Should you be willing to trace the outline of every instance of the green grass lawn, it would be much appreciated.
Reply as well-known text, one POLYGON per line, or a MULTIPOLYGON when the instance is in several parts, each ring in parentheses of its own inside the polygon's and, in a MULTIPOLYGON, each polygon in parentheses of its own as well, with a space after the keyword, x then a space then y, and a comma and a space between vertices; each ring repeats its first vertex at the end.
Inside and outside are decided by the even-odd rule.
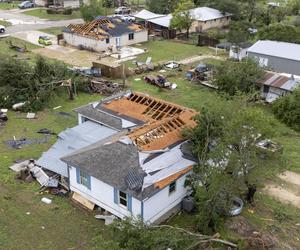
POLYGON ((74 12, 70 15, 56 14, 48 14, 45 9, 33 9, 31 10, 30 10, 23 12, 24 14, 41 18, 42 19, 46 19, 55 21, 60 20, 65 20, 81 18, 81 15, 79 11, 72 11, 74 12))
POLYGON ((2 3, 1 1, 0 5, 0 9, 4 10, 15 9, 13 8, 18 8, 18 4, 22 2, 20 1, 14 1, 11 3, 2 3))
POLYGON ((139 48, 147 49, 147 52, 137 57, 136 61, 146 61, 147 57, 152 57, 152 62, 157 63, 163 61, 175 60, 180 60, 189 57, 193 56, 198 55, 214 54, 214 50, 210 49, 207 47, 201 47, 173 42, 170 40, 163 40, 161 41, 150 41, 146 43, 141 44, 141 46, 135 46, 139 48))
POLYGON ((41 29, 40 31, 50 34, 54 35, 58 35, 62 33, 62 29, 65 27, 53 27, 51 28, 41 29))
POLYGON ((21 60, 29 60, 37 56, 33 54, 29 51, 38 48, 39 48, 39 46, 26 42, 16 38, 10 37, 7 38, 4 38, 0 40, 0 54, 3 54, 8 56, 12 56, 20 59, 21 60), (12 42, 12 44, 23 48, 26 47, 29 52, 23 53, 18 52, 15 50, 10 48, 10 42, 12 42))
POLYGON ((100 249, 107 249, 101 247, 105 243, 102 237, 106 237, 103 223, 94 219, 93 215, 77 208, 73 207, 67 198, 62 198, 53 196, 46 193, 39 193, 39 186, 36 182, 29 184, 18 182, 14 177, 14 173, 7 168, 17 159, 31 158, 37 158, 45 151, 56 141, 56 137, 52 136, 51 140, 45 144, 24 146, 22 149, 17 150, 10 148, 3 143, 4 140, 12 139, 13 135, 17 138, 38 138, 43 137, 35 132, 42 128, 48 128, 58 133, 66 128, 76 125, 77 119, 74 113, 74 118, 66 118, 57 114, 58 111, 72 112, 72 108, 100 99, 100 96, 84 94, 80 94, 75 101, 68 101, 66 92, 62 91, 61 95, 53 99, 48 109, 38 113, 38 118, 34 120, 21 119, 25 115, 17 112, 8 112, 9 121, 5 126, 0 128, 0 136, 1 140, 0 149, 0 220, 1 227, 0 234, 0 249, 20 249, 20 242, 22 242, 22 249, 90 249, 98 245, 100 249), (46 205, 40 201, 42 197, 48 197, 54 200, 51 205, 46 205), (59 105, 63 107, 53 112, 52 108, 59 105), (30 215, 25 214, 30 211, 30 215))
POLYGON ((11 26, 11 23, 3 20, 0 20, 0 25, 2 25, 6 27, 11 26))

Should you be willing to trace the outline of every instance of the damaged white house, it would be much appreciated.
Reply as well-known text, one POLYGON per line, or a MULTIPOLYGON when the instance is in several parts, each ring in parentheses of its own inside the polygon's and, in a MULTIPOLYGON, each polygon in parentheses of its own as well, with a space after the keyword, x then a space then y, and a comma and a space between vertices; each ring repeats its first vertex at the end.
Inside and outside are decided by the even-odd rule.
POLYGON ((67 175, 70 190, 73 194, 73 199, 92 209, 97 206, 120 218, 131 216, 135 217, 139 216, 147 223, 155 223, 164 220, 173 212, 178 210, 184 197, 188 195, 190 191, 185 185, 186 176, 190 174, 196 161, 190 152, 188 142, 183 138, 181 133, 183 128, 196 126, 192 118, 196 115, 195 111, 138 93, 126 92, 99 102, 86 105, 75 110, 78 114, 79 125, 62 133, 58 141, 38 162, 48 169, 67 175), (73 142, 69 139, 62 140, 67 131, 76 135, 77 139, 73 142), (85 134, 85 126, 88 128, 85 134))
POLYGON ((109 17, 103 16, 99 16, 94 20, 90 22, 83 24, 71 24, 63 30, 63 36, 66 43, 78 47, 94 51, 101 52, 105 51, 109 49, 114 49, 118 48, 148 41, 148 30, 142 25, 130 22, 124 21, 118 18, 109 17))

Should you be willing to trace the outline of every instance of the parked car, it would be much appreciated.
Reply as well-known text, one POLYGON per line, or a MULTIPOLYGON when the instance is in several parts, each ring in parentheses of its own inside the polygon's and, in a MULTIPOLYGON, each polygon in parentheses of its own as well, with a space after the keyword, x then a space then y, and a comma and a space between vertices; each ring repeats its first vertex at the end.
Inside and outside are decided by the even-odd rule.
POLYGON ((0 26, 0 33, 4 33, 5 31, 5 27, 1 25, 0 26))
POLYGON ((41 44, 46 45, 44 46, 52 45, 52 43, 51 39, 47 36, 39 36, 38 43, 41 44))
POLYGON ((21 3, 17 6, 21 9, 33 8, 34 7, 34 3, 33 3, 30 1, 25 1, 21 3))
POLYGON ((130 8, 123 6, 120 7, 115 10, 115 14, 130 14, 131 10, 130 8))

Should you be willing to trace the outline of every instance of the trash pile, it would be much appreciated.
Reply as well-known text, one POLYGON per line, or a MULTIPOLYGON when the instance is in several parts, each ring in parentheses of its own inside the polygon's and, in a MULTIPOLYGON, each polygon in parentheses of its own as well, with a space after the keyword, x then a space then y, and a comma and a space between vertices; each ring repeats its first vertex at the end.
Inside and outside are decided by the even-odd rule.
POLYGON ((122 91, 122 85, 118 83, 115 83, 110 81, 99 79, 97 80, 93 80, 90 82, 89 91, 92 93, 97 93, 106 96, 110 96, 122 91))
POLYGON ((14 137, 13 140, 8 140, 4 142, 7 145, 15 149, 21 149, 22 147, 22 145, 39 144, 47 143, 49 141, 50 137, 49 135, 44 136, 46 137, 40 138, 29 139, 25 138, 17 139, 14 137))
POLYGON ((0 126, 2 125, 6 125, 4 124, 8 121, 7 110, 7 109, 1 109, 0 112, 0 126))
POLYGON ((169 82, 167 80, 164 76, 160 75, 155 76, 149 75, 147 76, 145 76, 144 79, 146 82, 147 83, 158 86, 158 87, 163 88, 171 89, 172 90, 177 88, 177 84, 169 82))
POLYGON ((34 159, 29 159, 31 160, 26 160, 18 162, 17 162, 9 168, 15 172, 17 173, 16 178, 25 182, 30 183, 34 181, 35 180, 41 185, 41 189, 44 189, 49 188, 51 194, 56 194, 65 195, 67 192, 60 183, 59 179, 59 175, 52 172, 44 169, 36 165, 34 159))
POLYGON ((93 67, 75 67, 75 66, 71 68, 68 68, 77 75, 81 75, 89 77, 101 77, 101 69, 93 67))

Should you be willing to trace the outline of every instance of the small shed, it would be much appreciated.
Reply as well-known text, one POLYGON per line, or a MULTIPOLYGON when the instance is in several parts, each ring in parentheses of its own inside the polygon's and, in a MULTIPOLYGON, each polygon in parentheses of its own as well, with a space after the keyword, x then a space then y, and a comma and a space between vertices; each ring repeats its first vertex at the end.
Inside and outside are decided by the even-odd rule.
POLYGON ((94 68, 100 68, 102 76, 110 78, 123 78, 123 75, 128 75, 128 67, 123 64, 120 63, 113 60, 110 60, 106 58, 105 58, 92 62, 94 68))

